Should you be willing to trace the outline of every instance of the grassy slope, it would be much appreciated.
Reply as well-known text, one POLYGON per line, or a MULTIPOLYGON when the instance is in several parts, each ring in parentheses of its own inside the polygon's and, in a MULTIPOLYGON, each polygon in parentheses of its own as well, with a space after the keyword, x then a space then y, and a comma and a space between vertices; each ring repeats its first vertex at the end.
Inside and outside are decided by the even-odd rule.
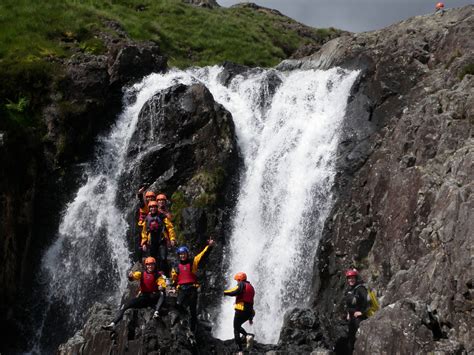
MULTIPOLYGON (((185 67, 191 65, 210 65, 226 60, 250 66, 273 66, 286 57, 301 45, 312 42, 316 38, 322 39, 337 30, 310 30, 311 37, 299 35, 296 29, 289 29, 288 24, 293 20, 271 13, 248 8, 223 8, 209 9, 190 6, 177 0, 1 0, 0 8, 0 115, 8 117, 17 123, 28 126, 33 125, 32 113, 39 106, 48 85, 60 71, 58 67, 62 61, 78 51, 100 53, 105 51, 104 45, 95 35, 101 31, 112 31, 105 26, 105 20, 113 20, 121 24, 131 38, 139 40, 151 40, 157 42, 168 57, 170 66, 185 67)), ((0 121, 0 129, 6 129, 0 121)))

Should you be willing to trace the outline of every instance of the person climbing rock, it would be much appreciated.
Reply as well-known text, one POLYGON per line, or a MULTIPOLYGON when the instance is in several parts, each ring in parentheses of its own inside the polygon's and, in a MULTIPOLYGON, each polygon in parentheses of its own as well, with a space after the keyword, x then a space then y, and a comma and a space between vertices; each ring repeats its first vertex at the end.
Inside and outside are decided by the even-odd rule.
POLYGON ((170 220, 173 220, 172 215, 169 209, 169 202, 166 195, 162 193, 161 193, 156 196, 156 200, 158 204, 158 211, 164 215, 170 220))
POLYGON ((356 338, 356 334, 360 324, 363 320, 367 319, 366 313, 369 309, 368 292, 359 276, 357 269, 348 269, 345 273, 348 287, 346 292, 345 299, 347 313, 346 317, 349 323, 348 326, 348 353, 352 354, 356 338))
POLYGON ((159 317, 159 311, 165 300, 165 295, 166 283, 165 279, 161 273, 156 270, 156 260, 152 257, 145 258, 145 272, 130 272, 128 276, 130 281, 140 281, 140 292, 138 296, 132 299, 127 303, 121 307, 113 321, 109 324, 101 327, 106 330, 114 330, 117 325, 121 320, 126 310, 133 308, 137 309, 142 308, 155 306, 155 311, 153 317, 155 319, 159 317))
POLYGON ((224 291, 224 296, 235 296, 236 298, 234 309, 235 311, 233 323, 234 339, 239 351, 243 350, 241 334, 244 336, 247 342, 247 350, 252 346, 254 335, 246 332, 246 331, 242 326, 247 320, 251 324, 253 324, 253 319, 255 312, 253 308, 255 292, 254 288, 249 281, 248 283, 246 273, 242 272, 238 272, 234 277, 237 282, 237 286, 224 291))
POLYGON ((144 196, 145 189, 147 188, 143 187, 138 190, 137 194, 137 198, 139 203, 138 220, 139 231, 136 246, 137 246, 136 250, 137 260, 141 261, 144 256, 143 251, 142 245, 142 241, 147 238, 145 219, 149 212, 148 207, 148 203, 156 199, 156 194, 152 191, 147 191, 144 196))
POLYGON ((191 258, 189 248, 183 245, 177 249, 179 260, 172 269, 171 275, 173 282, 177 287, 178 294, 177 296, 176 305, 179 310, 184 311, 188 308, 190 315, 190 329, 195 333, 197 324, 197 309, 198 291, 199 285, 196 273, 199 267, 200 263, 214 245, 215 243, 212 239, 208 239, 208 245, 197 255, 191 258))
POLYGON ((175 246, 175 235, 174 228, 170 220, 158 212, 158 204, 155 200, 149 202, 148 206, 149 212, 145 220, 145 226, 146 232, 145 236, 142 235, 141 245, 144 252, 149 251, 149 255, 159 260, 159 270, 164 271, 169 277, 169 266, 167 261, 168 249, 168 244, 175 246))
POLYGON ((444 3, 440 2, 438 2, 435 7, 435 14, 438 14, 442 16, 443 15, 445 10, 444 7, 444 3))
POLYGON ((156 196, 156 201, 158 205, 158 213, 164 216, 164 220, 166 227, 164 230, 165 236, 167 239, 168 247, 174 247, 176 244, 176 239, 174 229, 172 222, 172 215, 169 210, 168 205, 168 200, 165 194, 161 193, 156 196))

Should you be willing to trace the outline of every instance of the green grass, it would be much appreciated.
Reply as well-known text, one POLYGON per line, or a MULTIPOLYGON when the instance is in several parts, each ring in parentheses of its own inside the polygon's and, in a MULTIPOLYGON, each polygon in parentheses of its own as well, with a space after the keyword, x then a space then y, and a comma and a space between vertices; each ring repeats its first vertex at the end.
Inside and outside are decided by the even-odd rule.
POLYGON ((338 31, 333 29, 314 29, 310 38, 301 36, 293 29, 288 27, 289 19, 268 12, 245 8, 222 8, 210 9, 194 7, 183 3, 179 0, 1 0, 0 6, 0 115, 18 124, 33 126, 38 120, 40 109, 47 100, 47 92, 62 73, 62 63, 74 53, 81 52, 96 54, 106 53, 106 48, 100 34, 106 32, 110 37, 119 35, 105 24, 109 19, 119 23, 128 35, 134 40, 150 40, 158 43, 162 51, 169 59, 169 65, 181 68, 194 65, 203 66, 229 61, 250 66, 273 66, 287 57, 302 44, 323 40, 338 31))
MULTIPOLYGON (((273 66, 302 44, 311 41, 284 27, 286 18, 245 8, 227 8, 206 9, 186 5, 177 0, 33 0, 3 0, 0 5, 0 59, 33 60, 44 58, 63 58, 70 55, 72 48, 98 53, 104 50, 103 46, 96 37, 97 32, 105 29, 104 20, 111 19, 120 23, 133 39, 156 41, 170 58, 170 64, 174 66, 205 65, 214 64, 227 60, 246 65, 273 66)), ((323 38, 335 30, 315 30, 314 34, 323 38)))

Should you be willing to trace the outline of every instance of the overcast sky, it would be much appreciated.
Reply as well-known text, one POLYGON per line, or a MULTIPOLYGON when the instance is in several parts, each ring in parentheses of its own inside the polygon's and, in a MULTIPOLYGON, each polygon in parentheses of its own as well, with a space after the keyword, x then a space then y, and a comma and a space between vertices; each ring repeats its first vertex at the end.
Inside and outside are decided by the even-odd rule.
MULTIPOLYGON (((358 32, 379 29, 412 16, 427 14, 434 11, 435 4, 439 1, 421 0, 250 0, 259 5, 279 10, 282 13, 298 21, 313 27, 334 27, 354 32, 358 32)), ((445 8, 459 7, 470 4, 474 4, 474 0, 444 0, 445 8)), ((243 1, 233 0, 216 0, 220 5, 227 7, 243 1)))

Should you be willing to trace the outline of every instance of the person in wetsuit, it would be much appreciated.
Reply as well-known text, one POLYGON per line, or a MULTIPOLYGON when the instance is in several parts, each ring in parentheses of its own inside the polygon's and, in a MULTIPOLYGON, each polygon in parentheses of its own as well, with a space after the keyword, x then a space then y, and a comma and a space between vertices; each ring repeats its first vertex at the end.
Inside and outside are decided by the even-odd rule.
POLYGON ((242 272, 238 272, 234 277, 237 282, 237 286, 224 291, 224 296, 235 296, 236 299, 234 307, 235 311, 233 323, 234 339, 239 351, 243 351, 243 347, 241 337, 241 333, 247 341, 248 348, 253 340, 253 334, 246 333, 246 331, 242 326, 247 320, 251 324, 253 324, 253 318, 255 314, 254 308, 253 308, 255 292, 254 288, 249 281, 248 283, 246 273, 242 272))

